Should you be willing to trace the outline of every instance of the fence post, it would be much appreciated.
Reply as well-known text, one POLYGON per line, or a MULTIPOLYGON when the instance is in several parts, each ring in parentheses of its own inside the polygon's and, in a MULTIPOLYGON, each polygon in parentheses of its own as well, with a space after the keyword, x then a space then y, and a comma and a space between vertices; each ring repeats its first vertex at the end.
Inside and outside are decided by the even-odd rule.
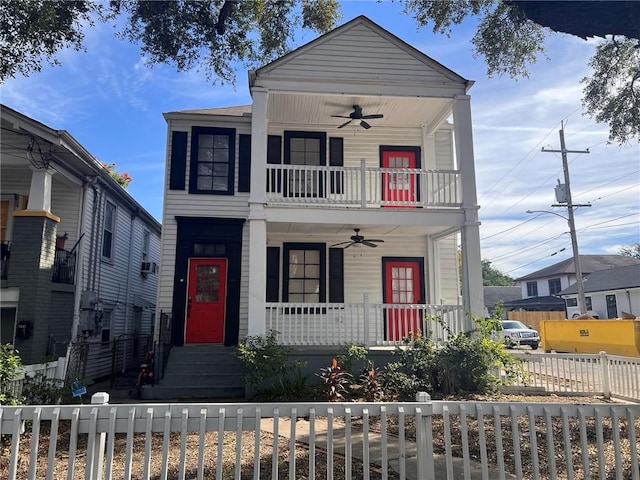
POLYGON ((603 395, 605 399, 610 399, 611 397, 610 375, 609 362, 608 357, 605 351, 599 352, 600 358, 601 372, 603 395))
POLYGON ((364 313, 363 311, 364 319, 364 342, 366 346, 371 346, 370 339, 370 334, 369 330, 370 324, 370 314, 369 309, 370 307, 368 294, 366 292, 363 296, 363 307, 364 313))
MULTIPOLYGON (((93 473, 91 480, 102 480, 105 448, 106 442, 106 433, 99 433, 96 438, 94 444, 94 449, 91 456, 92 464, 91 472, 93 473)), ((91 396, 91 405, 108 405, 110 397, 108 393, 104 392, 98 392, 91 396)))
POLYGON ((418 425, 417 440, 416 444, 417 448, 418 466, 418 478, 423 479, 428 479, 435 478, 435 469, 433 447, 432 419, 433 409, 430 395, 426 392, 416 392, 416 401, 424 404, 416 409, 416 421, 418 425))
POLYGON ((364 208, 366 207, 366 162, 365 158, 361 158, 360 161, 361 184, 361 207, 364 208))

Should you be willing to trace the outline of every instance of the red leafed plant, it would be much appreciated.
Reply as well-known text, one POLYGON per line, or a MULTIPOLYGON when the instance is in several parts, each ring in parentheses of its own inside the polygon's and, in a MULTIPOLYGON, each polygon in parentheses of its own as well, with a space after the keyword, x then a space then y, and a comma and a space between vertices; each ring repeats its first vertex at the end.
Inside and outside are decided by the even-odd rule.
POLYGON ((118 184, 126 189, 133 179, 127 172, 120 173, 116 171, 116 164, 114 163, 108 164, 104 162, 101 162, 101 165, 106 169, 109 174, 118 184))
POLYGON ((317 375, 324 380, 324 385, 323 391, 329 402, 345 401, 345 395, 348 391, 347 388, 352 382, 352 376, 347 372, 342 370, 335 358, 333 358, 331 366, 321 369, 321 373, 317 375))

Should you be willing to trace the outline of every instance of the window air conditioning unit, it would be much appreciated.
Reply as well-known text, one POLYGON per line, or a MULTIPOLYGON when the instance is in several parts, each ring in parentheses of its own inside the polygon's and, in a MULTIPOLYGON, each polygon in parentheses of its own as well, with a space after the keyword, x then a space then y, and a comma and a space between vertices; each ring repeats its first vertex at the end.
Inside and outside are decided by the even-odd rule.
POLYGON ((155 274, 157 271, 158 265, 154 262, 142 262, 141 269, 141 274, 155 274))

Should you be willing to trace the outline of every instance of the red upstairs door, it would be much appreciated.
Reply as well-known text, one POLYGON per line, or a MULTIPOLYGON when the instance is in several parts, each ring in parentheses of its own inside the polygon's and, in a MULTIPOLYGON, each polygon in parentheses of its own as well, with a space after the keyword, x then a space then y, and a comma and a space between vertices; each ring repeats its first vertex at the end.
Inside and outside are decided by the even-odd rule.
POLYGON ((398 169, 398 172, 388 172, 383 173, 382 187, 383 189, 382 194, 383 206, 387 207, 402 208, 413 208, 417 200, 417 185, 418 175, 401 170, 404 169, 413 169, 417 168, 416 152, 412 150, 406 151, 383 150, 381 163, 383 169, 398 169))
POLYGON ((408 306, 420 303, 423 290, 421 262, 417 260, 390 260, 383 261, 384 269, 384 303, 395 305, 386 309, 386 339, 390 341, 398 341, 412 333, 416 334, 423 333, 421 310, 408 306))
POLYGON ((218 258, 189 259, 188 291, 186 321, 185 343, 223 343, 224 336, 227 260, 218 258))

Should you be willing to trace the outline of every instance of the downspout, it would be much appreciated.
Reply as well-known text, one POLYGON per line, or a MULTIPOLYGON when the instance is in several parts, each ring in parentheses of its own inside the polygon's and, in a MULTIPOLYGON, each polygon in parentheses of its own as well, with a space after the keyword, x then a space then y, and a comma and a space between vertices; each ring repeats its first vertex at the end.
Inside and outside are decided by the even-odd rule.
MULTIPOLYGON (((71 333, 71 339, 74 340, 77 336, 80 319, 80 306, 81 298, 84 282, 84 252, 83 243, 80 242, 76 253, 77 263, 76 261, 74 302, 73 313, 73 319, 71 333)), ((87 198, 88 182, 84 180, 81 195, 81 208, 79 212, 79 224, 78 238, 81 239, 85 232, 84 229, 87 216, 87 198)))

